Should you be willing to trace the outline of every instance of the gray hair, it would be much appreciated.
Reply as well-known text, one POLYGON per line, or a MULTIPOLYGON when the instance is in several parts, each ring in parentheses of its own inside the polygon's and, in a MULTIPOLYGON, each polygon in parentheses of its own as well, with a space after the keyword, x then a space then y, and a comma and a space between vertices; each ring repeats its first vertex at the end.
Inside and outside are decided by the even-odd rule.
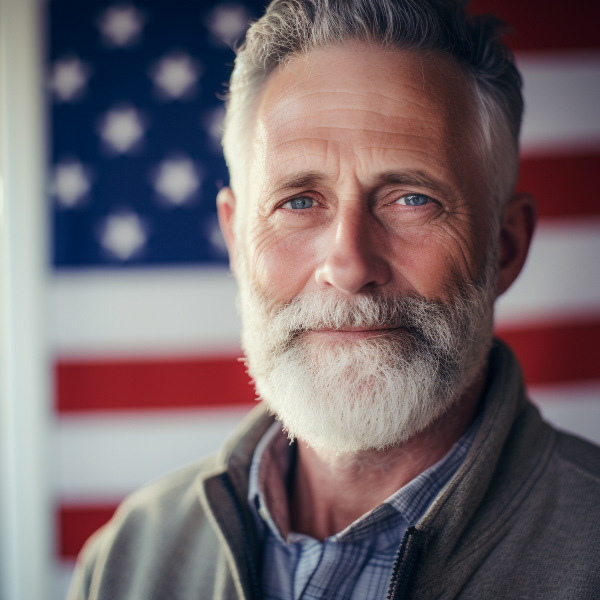
POLYGON ((475 150, 482 159, 487 176, 490 196, 496 206, 495 215, 499 215, 513 190, 518 172, 518 143, 523 107, 520 76, 515 66, 512 54, 499 39, 505 31, 504 24, 492 15, 468 16, 465 10, 468 0, 273 0, 262 18, 251 26, 237 54, 229 88, 223 138, 223 146, 234 192, 239 193, 245 156, 249 153, 249 134, 253 129, 253 121, 261 89, 269 74, 295 57, 326 46, 339 45, 352 40, 376 44, 382 47, 441 53, 452 58, 460 65, 471 84, 479 115, 479 126, 474 126, 475 150))

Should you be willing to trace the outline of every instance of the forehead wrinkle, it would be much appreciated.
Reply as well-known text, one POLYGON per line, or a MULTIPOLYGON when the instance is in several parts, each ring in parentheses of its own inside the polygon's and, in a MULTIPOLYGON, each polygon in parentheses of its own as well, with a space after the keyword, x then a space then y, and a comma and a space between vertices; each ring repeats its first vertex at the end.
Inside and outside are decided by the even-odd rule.
POLYGON ((386 171, 410 169, 412 163, 417 162, 423 168, 430 168, 433 174, 442 172, 445 178, 452 175, 454 164, 447 152, 440 152, 439 147, 431 143, 428 147, 424 145, 418 149, 398 143, 390 145, 384 145, 380 144, 376 146, 368 145, 354 147, 354 153, 362 167, 369 162, 385 161, 390 167, 386 171))
MULTIPOLYGON (((323 127, 314 127, 315 134, 319 133, 322 135, 339 131, 349 131, 354 133, 359 136, 365 133, 378 135, 382 138, 391 137, 414 138, 420 140, 424 140, 433 143, 431 136, 417 134, 401 133, 393 133, 386 129, 380 130, 357 130, 353 127, 323 127)), ((294 138, 287 137, 283 140, 274 144, 271 150, 280 150, 289 145, 304 141, 311 141, 332 142, 347 146, 352 145, 352 140, 332 139, 327 137, 302 135, 294 138)), ((356 149, 377 148, 382 147, 373 143, 367 146, 355 146, 356 149)))
MULTIPOLYGON (((334 87, 330 89, 321 89, 313 91, 307 91, 294 98, 289 97, 291 91, 300 84, 298 83, 271 97, 267 94, 261 104, 263 109, 270 104, 270 108, 265 109, 265 120, 275 119, 279 114, 295 104, 302 104, 304 100, 314 96, 321 96, 330 101, 334 97, 336 101, 343 100, 367 100, 367 105, 391 103, 393 105, 403 105, 408 104, 421 109, 424 108, 421 102, 405 97, 398 97, 381 93, 354 89, 342 92, 339 88, 334 87)), ((448 108, 445 102, 439 102, 437 107, 448 108)), ((360 109, 364 106, 360 102, 358 107, 346 107, 350 109, 360 109)), ((421 92, 417 87, 405 85, 410 89, 421 92)), ((371 111, 390 116, 382 110, 380 111, 371 111)), ((437 114, 438 110, 430 112, 437 114)))
POLYGON ((300 68, 274 72, 263 91, 261 105, 255 122, 260 130, 259 162, 269 165, 272 177, 267 176, 271 182, 276 182, 278 172, 330 167, 332 171, 348 170, 344 155, 355 155, 355 174, 362 172, 364 182, 370 174, 369 167, 412 167, 439 174, 441 180, 460 190, 460 177, 467 175, 454 151, 462 120, 458 117, 469 108, 460 103, 465 93, 448 88, 444 81, 464 78, 462 72, 446 61, 430 65, 420 57, 417 71, 404 68, 401 56, 397 67, 392 66, 389 77, 378 71, 358 72, 353 54, 346 54, 347 62, 357 75, 350 80, 341 79, 335 70, 324 71, 328 61, 316 57, 321 52, 324 58, 329 51, 325 49, 315 54, 316 62, 303 72, 300 68), (358 123, 358 127, 347 127, 351 122, 358 123), (383 158, 386 162, 377 164, 383 158))
MULTIPOLYGON (((454 111, 454 102, 448 102, 448 92, 454 98, 457 94, 456 90, 448 90, 443 81, 464 78, 464 74, 458 65, 442 56, 424 57, 410 51, 391 50, 363 43, 354 45, 359 49, 364 48, 386 56, 397 56, 399 61, 382 83, 379 72, 359 72, 358 76, 365 86, 374 88, 365 90, 356 87, 354 79, 349 83, 334 76, 330 69, 323 75, 323 67, 330 63, 339 64, 331 61, 331 57, 346 63, 360 62, 362 53, 353 54, 348 57, 347 50, 353 48, 352 44, 322 48, 310 53, 297 56, 288 63, 286 69, 272 72, 263 93, 258 112, 270 124, 276 125, 283 111, 291 112, 290 107, 299 103, 301 111, 303 102, 313 96, 322 96, 327 101, 350 100, 351 104, 378 106, 389 104, 392 111, 399 105, 412 105, 438 118, 431 121, 438 123, 443 119, 443 115, 450 116, 454 111), (375 88, 397 86, 392 92, 384 93, 375 88), (412 59, 418 60, 418 75, 411 69, 412 59), (430 104, 423 105, 421 98, 426 98, 430 104), (404 91, 399 95, 398 87, 404 91)), ((381 108, 382 115, 387 112, 381 108)), ((458 92, 458 97, 465 94, 458 92)))
MULTIPOLYGON (((343 142, 338 140, 333 141, 329 138, 316 138, 310 138, 310 142, 318 142, 326 144, 326 148, 331 146, 333 143, 339 147, 351 150, 353 155, 360 149, 374 152, 384 150, 392 152, 403 153, 398 158, 398 162, 406 162, 408 156, 413 157, 417 155, 422 158, 427 165, 439 169, 441 157, 432 152, 425 149, 410 147, 404 147, 397 144, 389 146, 383 146, 379 144, 376 146, 371 145, 360 148, 351 146, 352 144, 343 142)), ((294 138, 296 139, 282 141, 272 149, 279 152, 277 159, 279 162, 291 160, 282 157, 281 154, 288 152, 294 155, 296 149, 302 142, 306 142, 308 138, 294 138)), ((330 152, 324 152, 322 157, 320 152, 310 153, 321 162, 324 155, 329 156, 330 152)), ((403 137, 414 137, 405 134, 403 137)), ((335 160, 341 160, 340 156, 335 160)), ((390 136, 390 134, 381 134, 383 135, 390 136)), ((391 136, 396 138, 399 136, 391 136)), ((305 157, 308 156, 305 152, 305 157)))
MULTIPOLYGON (((448 105, 441 109, 426 106, 422 103, 415 101, 409 103, 421 110, 418 122, 414 122, 414 116, 402 114, 393 114, 393 107, 382 107, 372 108, 374 102, 369 103, 370 107, 362 105, 356 106, 331 106, 332 102, 338 102, 339 98, 332 92, 323 95, 327 100, 327 105, 313 110, 306 114, 306 109, 302 102, 297 99, 289 102, 298 103, 298 109, 282 115, 280 111, 269 110, 260 116, 259 123, 266 137, 270 137, 282 130, 294 129, 308 123, 309 128, 324 127, 318 123, 323 120, 329 121, 339 119, 350 122, 361 122, 366 124, 370 122, 377 122, 385 125, 385 131, 389 132, 397 127, 397 123, 413 122, 414 126, 422 127, 443 125, 448 112, 450 113, 448 105)), ((405 99, 394 99, 395 104, 404 105, 409 102, 405 99)))
POLYGON ((306 152, 301 158, 294 152, 290 157, 279 159, 273 173, 265 180, 265 189, 273 193, 287 189, 295 189, 311 185, 316 186, 321 186, 338 180, 341 172, 341 162, 338 148, 333 150, 327 141, 322 152, 306 152))
POLYGON ((436 142, 440 128, 451 133, 452 123, 446 122, 438 117, 430 119, 421 116, 417 122, 410 115, 400 115, 390 116, 373 110, 334 108, 323 111, 318 111, 314 114, 306 114, 278 123, 261 122, 260 127, 260 140, 266 149, 270 146, 277 150, 283 144, 300 140, 321 139, 329 133, 340 133, 333 141, 347 142, 351 137, 354 144, 360 144, 360 137, 378 135, 378 140, 370 139, 369 144, 384 143, 385 137, 414 138, 432 143, 436 142), (336 117, 329 119, 327 113, 336 117))
MULTIPOLYGON (((311 126, 310 123, 319 121, 319 117, 323 117, 331 114, 339 117, 342 113, 345 115, 357 115, 363 117, 363 121, 367 118, 390 124, 384 130, 391 133, 390 128, 394 126, 395 122, 413 121, 410 116, 400 115, 391 115, 380 111, 358 108, 337 107, 337 108, 320 109, 314 114, 298 116, 294 118, 285 120, 284 123, 278 123, 274 124, 270 127, 264 127, 267 137, 283 129, 296 129, 299 123, 309 121, 309 128, 317 128, 326 126, 316 124, 311 126)), ((419 126, 432 125, 439 126, 442 125, 440 118, 427 118, 421 117, 419 120, 419 126)), ((370 128, 369 131, 377 131, 370 128)), ((351 129, 349 126, 344 129, 351 129)), ((334 124, 329 126, 336 127, 334 124)), ((434 114, 438 116, 439 112, 434 114)), ((343 120, 347 121, 348 117, 343 120)))

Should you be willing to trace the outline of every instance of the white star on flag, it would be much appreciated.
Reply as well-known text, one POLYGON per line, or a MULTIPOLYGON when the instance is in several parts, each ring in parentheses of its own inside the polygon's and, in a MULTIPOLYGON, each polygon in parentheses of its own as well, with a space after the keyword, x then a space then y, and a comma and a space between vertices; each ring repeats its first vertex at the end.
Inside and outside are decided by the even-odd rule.
POLYGON ((215 42, 222 44, 230 45, 242 36, 248 27, 250 15, 243 5, 237 4, 227 4, 215 7, 207 16, 206 21, 206 25, 209 30, 215 42))
POLYGON ((143 13, 132 5, 121 5, 111 7, 105 10, 97 21, 97 25, 100 32, 106 45, 116 47, 127 47, 135 45, 139 40, 145 22, 145 18, 143 13))
POLYGON ((181 53, 179 54, 172 54, 164 57, 153 66, 150 71, 150 76, 160 96, 169 99, 178 99, 190 96, 202 72, 201 65, 187 54, 181 53))
POLYGON ((163 161, 159 166, 154 181, 154 187, 155 191, 166 199, 168 203, 176 206, 184 204, 199 187, 201 182, 198 173, 197 169, 189 158, 178 158, 163 161))
POLYGON ((138 215, 128 210, 108 216, 106 219, 101 230, 100 238, 100 242, 103 248, 119 260, 125 261, 140 253, 147 241, 147 228, 138 215))
POLYGON ((55 167, 52 182, 52 192, 56 197, 59 204, 65 208, 71 208, 79 204, 82 199, 90 190, 90 170, 77 160, 64 160, 55 167))
POLYGON ((143 118, 135 108, 126 106, 109 110, 101 120, 99 127, 99 135, 102 140, 110 150, 122 154, 126 153, 135 148, 139 143, 144 135, 145 129, 143 118))
POLYGON ((73 56, 74 57, 66 57, 55 61, 50 78, 49 86, 58 101, 63 102, 71 102, 77 100, 83 96, 90 76, 91 70, 88 64, 73 56))

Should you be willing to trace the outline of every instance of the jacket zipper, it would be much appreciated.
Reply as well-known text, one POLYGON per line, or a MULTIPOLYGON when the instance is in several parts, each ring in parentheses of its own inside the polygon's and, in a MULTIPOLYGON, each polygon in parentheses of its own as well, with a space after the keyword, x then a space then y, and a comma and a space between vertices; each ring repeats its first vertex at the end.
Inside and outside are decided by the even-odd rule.
POLYGON ((414 576, 416 569, 417 563, 421 553, 421 549, 425 533, 411 526, 406 532, 397 553, 388 590, 387 600, 409 600, 414 586, 414 576))
POLYGON ((251 600, 260 600, 260 588, 258 572, 255 561, 255 557, 251 551, 250 536, 246 525, 246 521, 242 507, 231 480, 229 474, 225 472, 219 476, 222 483, 233 503, 240 526, 242 541, 242 549, 245 561, 248 567, 249 573, 251 600))

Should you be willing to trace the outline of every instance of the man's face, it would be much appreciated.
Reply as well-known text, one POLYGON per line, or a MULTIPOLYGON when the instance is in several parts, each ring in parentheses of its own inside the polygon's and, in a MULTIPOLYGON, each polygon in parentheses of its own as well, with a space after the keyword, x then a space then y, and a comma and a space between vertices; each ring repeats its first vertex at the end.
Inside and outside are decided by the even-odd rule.
POLYGON ((238 223, 233 260, 240 283, 244 329, 243 344, 259 392, 292 433, 314 445, 352 452, 398 444, 428 425, 451 405, 483 364, 491 336, 492 254, 483 168, 472 152, 471 141, 476 115, 466 79, 450 60, 437 56, 420 57, 410 52, 388 51, 356 43, 317 51, 295 60, 268 78, 259 103, 246 189, 236 205, 238 223))
POLYGON ((447 299, 445 288, 460 276, 474 278, 481 266, 488 241, 488 206, 482 166, 472 155, 470 139, 476 115, 465 78, 449 59, 436 56, 421 58, 409 52, 387 51, 359 44, 325 49, 295 60, 268 79, 258 110, 247 187, 238 203, 245 236, 243 243, 251 277, 278 302, 286 302, 299 295, 330 286, 346 296, 372 289, 400 294, 416 294, 429 299, 447 299))

